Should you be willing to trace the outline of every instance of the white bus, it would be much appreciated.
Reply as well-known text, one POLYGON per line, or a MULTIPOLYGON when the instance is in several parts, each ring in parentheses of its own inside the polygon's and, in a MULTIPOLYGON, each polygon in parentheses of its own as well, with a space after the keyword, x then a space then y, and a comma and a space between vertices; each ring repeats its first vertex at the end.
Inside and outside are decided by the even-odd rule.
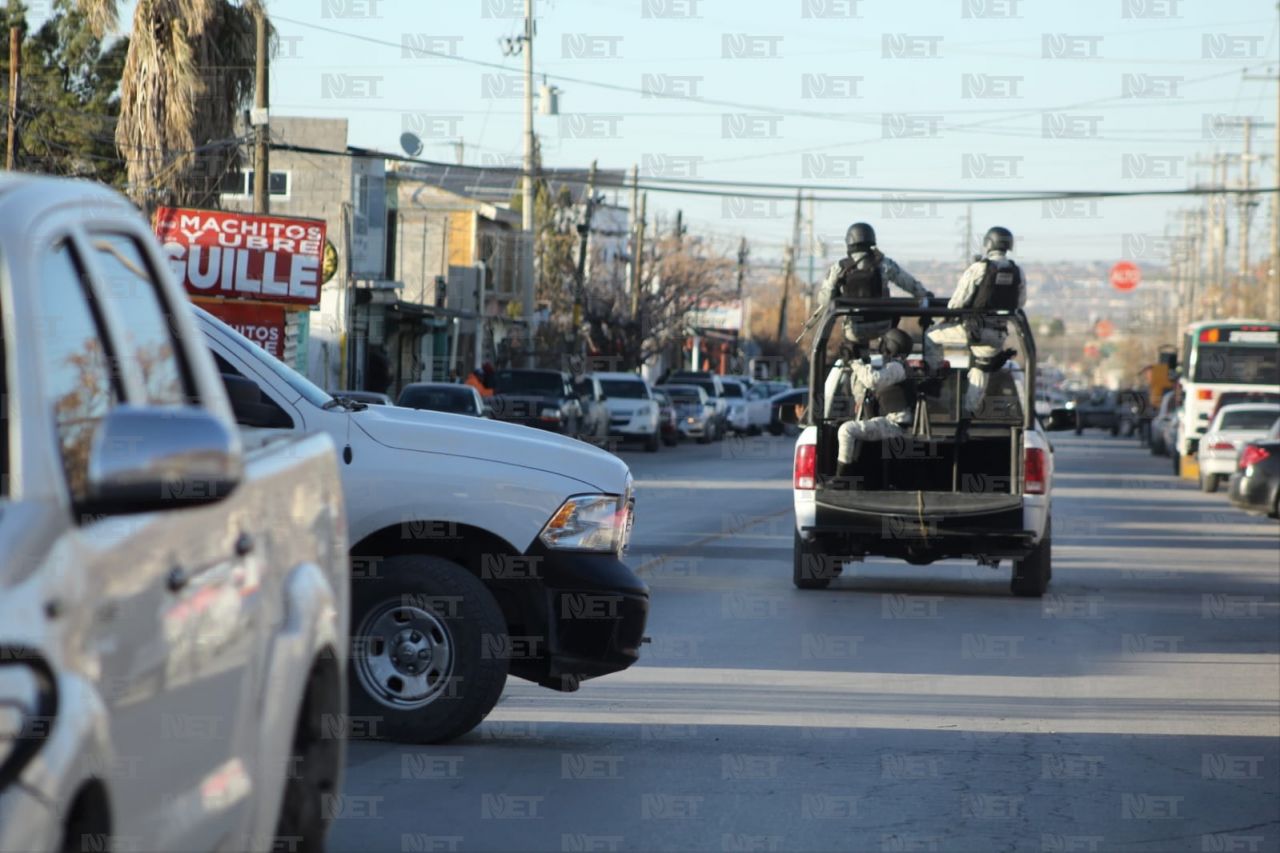
POLYGON ((1179 438, 1176 453, 1183 455, 1194 455, 1200 438, 1225 393, 1239 393, 1280 398, 1280 323, 1247 319, 1230 319, 1192 323, 1185 331, 1182 353, 1182 376, 1180 381, 1183 406, 1178 432, 1179 438))

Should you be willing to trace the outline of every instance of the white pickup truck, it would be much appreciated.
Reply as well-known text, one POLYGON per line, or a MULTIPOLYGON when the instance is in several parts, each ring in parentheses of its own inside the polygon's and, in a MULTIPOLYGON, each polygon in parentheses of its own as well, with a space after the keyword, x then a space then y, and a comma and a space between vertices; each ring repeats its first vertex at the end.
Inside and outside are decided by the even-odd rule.
MULTIPOLYGON (((995 569, 1003 558, 1012 560, 1011 591, 1021 597, 1042 597, 1051 580, 1053 450, 1034 412, 1035 344, 1023 310, 948 309, 940 299, 924 305, 908 299, 836 300, 816 324, 810 355, 812 370, 805 427, 796 441, 793 485, 795 524, 793 583, 799 589, 824 589, 840 574, 845 562, 872 556, 896 558, 918 566, 946 558, 968 558, 995 569), (911 428, 880 441, 868 441, 847 473, 837 475, 838 428, 855 414, 844 409, 852 402, 865 414, 872 401, 837 401, 829 408, 824 397, 828 366, 833 364, 845 317, 884 316, 925 321, 997 318, 1007 323, 1009 345, 1019 358, 991 373, 979 411, 967 415, 962 404, 968 383, 968 354, 965 346, 929 380, 919 359, 907 361, 909 384, 919 389, 911 428)), ((1051 430, 1066 429, 1066 422, 1052 421, 1044 426, 1051 430)))
POLYGON ((346 523, 332 441, 326 436, 267 436, 241 441, 218 373, 145 222, 125 199, 92 183, 0 175, 0 707, 0 850, 222 850, 321 849, 327 798, 340 789, 344 742, 325 733, 339 727, 345 710, 346 627, 349 617, 346 523))
POLYGON ((443 412, 347 403, 334 398, 211 315, 197 311, 198 323, 228 385, 238 421, 246 428, 325 432, 337 443, 350 526, 353 608, 351 702, 354 734, 412 742, 439 742, 462 735, 478 724, 497 702, 509 673, 559 691, 575 691, 583 680, 624 669, 637 661, 648 611, 648 588, 620 559, 630 533, 633 483, 626 463, 601 449, 545 430, 443 412))

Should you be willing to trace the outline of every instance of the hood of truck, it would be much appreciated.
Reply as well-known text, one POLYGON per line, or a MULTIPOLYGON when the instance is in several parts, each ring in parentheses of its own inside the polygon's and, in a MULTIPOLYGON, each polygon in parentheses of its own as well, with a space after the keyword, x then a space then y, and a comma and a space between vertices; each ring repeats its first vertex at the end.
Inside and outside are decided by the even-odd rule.
POLYGON ((354 415, 351 421, 373 440, 385 446, 405 450, 472 458, 571 478, 603 493, 621 494, 625 492, 629 469, 623 461, 610 453, 580 441, 542 430, 477 417, 395 407, 371 407, 354 415))

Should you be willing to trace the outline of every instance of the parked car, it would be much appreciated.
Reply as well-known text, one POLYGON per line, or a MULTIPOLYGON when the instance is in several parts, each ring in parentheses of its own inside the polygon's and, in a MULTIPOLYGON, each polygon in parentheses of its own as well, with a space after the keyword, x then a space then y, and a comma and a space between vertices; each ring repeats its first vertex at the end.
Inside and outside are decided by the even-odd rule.
POLYGON ((473 386, 463 384, 430 382, 408 384, 401 392, 395 405, 402 407, 480 417, 490 417, 491 413, 484 400, 473 386))
POLYGON ((1121 402, 1117 392, 1103 388, 1094 388, 1087 394, 1080 394, 1067 402, 1066 408, 1074 413, 1075 421, 1075 434, 1080 434, 1086 429, 1094 428, 1108 430, 1113 436, 1119 434, 1121 423, 1121 402))
POLYGON ((1236 506, 1252 514, 1265 514, 1280 520, 1280 420, 1278 418, 1264 437, 1246 444, 1241 451, 1236 470, 1230 477, 1228 492, 1231 502, 1236 506))
POLYGON ((772 397, 785 391, 792 390, 794 386, 789 382, 774 380, 757 380, 755 386, 761 388, 768 397, 772 397))
POLYGON ((662 389, 670 396, 675 407, 680 434, 685 437, 694 439, 699 443, 709 443, 716 433, 716 420, 715 404, 700 385, 665 385, 662 389))
POLYGON ((770 433, 776 436, 780 436, 794 428, 793 421, 789 422, 784 420, 782 416, 783 407, 805 406, 808 401, 809 389, 789 389, 776 394, 770 398, 770 423, 768 428, 770 433))
POLYGON ((609 416, 609 434, 614 437, 642 441, 647 452, 658 452, 662 441, 659 404, 655 399, 646 381, 636 373, 594 373, 595 380, 601 386, 604 396, 604 404, 609 416))
POLYGON ((762 392, 747 386, 737 378, 722 377, 721 381, 729 406, 728 419, 729 427, 737 433, 753 435, 759 434, 768 424, 769 404, 762 392))
POLYGON ((1197 458, 1201 490, 1213 493, 1237 468, 1237 462, 1241 449, 1245 444, 1264 437, 1274 421, 1280 416, 1280 404, 1250 404, 1246 403, 1226 406, 1218 411, 1198 445, 1197 458))
POLYGON ((674 446, 678 444, 680 434, 675 406, 670 397, 664 389, 652 389, 653 398, 659 407, 659 421, 662 443, 668 446, 674 446))
POLYGON ((333 396, 344 400, 369 405, 394 405, 392 399, 386 394, 377 392, 360 390, 340 390, 332 392, 333 396))
POLYGON ((583 434, 584 407, 579 394, 574 388, 569 375, 563 371, 542 369, 501 369, 494 372, 494 395, 489 400, 494 418, 499 421, 535 427, 575 438, 583 434))
POLYGON ((629 537, 633 504, 631 474, 623 461, 601 449, 545 431, 508 423, 398 407, 356 407, 333 398, 210 314, 198 311, 198 323, 225 379, 248 390, 232 397, 238 420, 243 426, 327 432, 339 448, 353 563, 350 702, 353 715, 370 723, 367 734, 407 742, 440 742, 474 729, 497 702, 509 673, 558 691, 575 691, 584 680, 625 669, 637 660, 648 611, 648 588, 620 558, 629 537))
POLYGON ((345 717, 346 637, 349 610, 346 523, 333 443, 327 435, 240 436, 224 389, 161 250, 133 204, 92 182, 0 176, 0 308, 6 331, 0 351, 0 629, 0 851, 69 851, 108 849, 211 851, 323 848, 332 794, 341 790, 344 744, 329 722, 345 717))
POLYGON ((667 384, 678 385, 695 385, 702 388, 716 409, 710 424, 709 440, 716 441, 722 439, 729 429, 729 402, 720 375, 705 371, 682 371, 671 374, 667 379, 667 384))
POLYGON ((1220 394, 1215 402, 1214 408, 1208 420, 1212 421, 1221 409, 1227 406, 1246 403, 1259 404, 1271 404, 1280 405, 1280 391, 1228 391, 1220 394))
POLYGON ((1173 390, 1164 393, 1158 410, 1151 423, 1150 438, 1150 451, 1152 455, 1168 455, 1170 446, 1168 442, 1169 436, 1170 421, 1174 418, 1177 411, 1176 394, 1173 390))

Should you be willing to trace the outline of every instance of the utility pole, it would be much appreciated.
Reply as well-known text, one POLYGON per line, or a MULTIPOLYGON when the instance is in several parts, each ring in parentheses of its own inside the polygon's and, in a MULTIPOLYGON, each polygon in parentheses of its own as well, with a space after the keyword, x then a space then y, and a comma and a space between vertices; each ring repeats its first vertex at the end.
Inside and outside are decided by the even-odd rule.
POLYGON ((573 315, 573 323, 575 347, 575 354, 578 354, 578 343, 585 302, 585 273, 594 207, 594 187, 597 171, 597 161, 593 160, 590 169, 586 186, 585 207, 583 221, 577 228, 579 235, 579 250, 576 268, 576 282, 573 315))
POLYGON ((684 232, 683 217, 683 212, 679 208, 676 212, 673 236, 678 247, 682 245, 682 240, 684 232))
POLYGON ((640 311, 639 307, 640 295, 643 278, 643 261, 645 234, 645 225, 647 201, 647 193, 640 196, 638 217, 636 223, 636 237, 635 256, 633 262, 633 273, 634 277, 631 295, 631 316, 636 322, 640 321, 640 311))
MULTIPOLYGON (((1272 202, 1270 230, 1270 258, 1271 276, 1266 302, 1266 319, 1280 320, 1280 190, 1272 194, 1272 202)), ((1277 83, 1277 104, 1274 161, 1274 186, 1280 189, 1280 74, 1250 75, 1246 73, 1242 79, 1257 81, 1266 81, 1277 83)), ((1276 8, 1280 12, 1280 2, 1276 8)))
POLYGON ((639 281, 638 268, 640 249, 640 222, 641 218, 638 179, 638 164, 633 164, 631 183, 630 213, 631 221, 631 261, 629 272, 628 290, 631 296, 631 318, 635 316, 637 310, 639 281))
POLYGON ((793 224, 792 238, 787 250, 784 289, 780 305, 777 341, 783 341, 787 323, 788 298, 795 272, 797 256, 799 250, 802 210, 802 194, 798 189, 793 224))
POLYGON ((1240 316, 1249 285, 1249 237, 1251 210, 1254 203, 1250 192, 1252 188, 1251 177, 1251 143, 1253 126, 1251 118, 1247 116, 1243 118, 1243 146, 1241 158, 1241 169, 1242 191, 1237 197, 1237 205, 1239 216, 1238 235, 1239 253, 1239 273, 1238 280, 1231 302, 1231 313, 1236 316, 1240 316))
POLYGON ((739 299, 742 299, 744 278, 747 260, 749 256, 749 250, 746 238, 743 236, 740 241, 737 257, 736 290, 736 294, 739 299))
POLYGON ((255 134, 254 169, 254 211, 259 214, 269 214, 269 188, 270 178, 269 155, 269 124, 268 111, 269 101, 267 20, 265 8, 259 6, 255 16, 256 43, 255 86, 255 108, 251 116, 251 122, 254 126, 255 134))
POLYGON ((524 79, 524 139, 523 162, 524 179, 522 203, 522 229, 527 242, 524 260, 524 281, 522 305, 529 345, 526 349, 526 366, 533 367, 533 350, 532 343, 535 285, 535 175, 534 125, 533 120, 533 42, 535 33, 534 10, 535 0, 524 0, 524 34, 522 42, 524 79))
POLYGON ((6 147, 6 170, 15 170, 16 136, 16 131, 18 112, 20 78, 19 74, 20 54, 20 29, 16 26, 11 26, 9 36, 9 88, 7 142, 6 147))
POLYGON ((812 313, 816 286, 816 261, 817 249, 815 203, 812 191, 809 196, 808 220, 809 254, 808 289, 808 302, 806 306, 806 313, 812 313))

